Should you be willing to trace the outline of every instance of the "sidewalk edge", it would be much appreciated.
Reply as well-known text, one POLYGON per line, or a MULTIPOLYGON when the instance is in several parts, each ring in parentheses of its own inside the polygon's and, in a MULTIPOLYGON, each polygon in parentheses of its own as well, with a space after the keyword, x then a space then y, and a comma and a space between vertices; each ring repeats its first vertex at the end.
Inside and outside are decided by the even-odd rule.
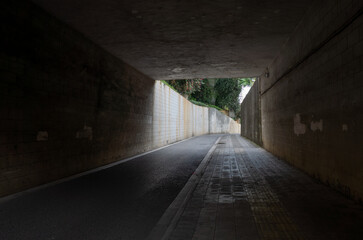
POLYGON ((172 232, 175 228, 186 206, 202 176, 206 168, 217 145, 221 138, 219 137, 203 159, 198 167, 189 179, 186 184, 174 200, 169 206, 157 223, 147 238, 147 240, 165 240, 169 238, 172 232))

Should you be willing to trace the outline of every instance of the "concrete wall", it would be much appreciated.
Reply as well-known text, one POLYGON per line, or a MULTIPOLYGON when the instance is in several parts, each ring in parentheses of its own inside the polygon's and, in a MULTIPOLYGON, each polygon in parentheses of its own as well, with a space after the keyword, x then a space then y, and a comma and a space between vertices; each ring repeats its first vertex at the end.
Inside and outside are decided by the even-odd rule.
POLYGON ((208 133, 208 108, 196 106, 166 85, 159 81, 156 81, 155 88, 153 118, 153 147, 158 147, 194 136, 208 133))
POLYGON ((209 118, 209 133, 213 134, 214 133, 240 133, 240 124, 239 124, 232 119, 228 117, 227 116, 216 109, 212 108, 209 108, 209 114, 208 112, 209 118))
POLYGON ((261 128, 261 117, 260 94, 260 80, 261 79, 257 78, 254 84, 248 93, 241 105, 241 135, 251 140, 260 145, 262 145, 261 128))
POLYGON ((155 81, 154 103, 153 118, 153 139, 152 146, 155 148, 191 137, 205 134, 222 133, 240 134, 240 124, 224 114, 213 108, 202 107, 195 105, 166 85, 159 81, 155 81))
POLYGON ((261 103, 262 125, 262 140, 264 148, 308 173, 353 198, 358 199, 363 199, 363 149, 362 145, 363 121, 363 32, 362 1, 358 0, 346 1, 314 1, 313 5, 283 48, 280 53, 269 67, 269 77, 261 76, 261 103))
POLYGON ((106 52, 76 32, 26 1, 3 1, 0 7, 1 18, 0 59, 0 196, 20 191, 24 189, 100 166, 150 149, 153 136, 152 128, 154 89, 154 81, 106 52))
POLYGON ((0 3, 1 24, 0 53, 0 196, 6 195, 110 163, 157 147, 193 136, 208 133, 209 128, 208 109, 195 106, 167 87, 161 85, 103 50, 76 32, 27 1, 6 1, 0 3))

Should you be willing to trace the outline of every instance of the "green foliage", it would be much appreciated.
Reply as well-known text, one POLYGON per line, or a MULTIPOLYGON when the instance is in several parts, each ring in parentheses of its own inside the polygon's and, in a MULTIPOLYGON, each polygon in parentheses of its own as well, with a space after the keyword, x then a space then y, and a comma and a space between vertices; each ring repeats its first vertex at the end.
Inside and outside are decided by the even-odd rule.
POLYGON ((209 107, 214 108, 220 111, 224 109, 222 109, 220 107, 213 105, 209 104, 205 104, 205 103, 190 99, 189 101, 196 105, 205 107, 209 107))
POLYGON ((213 107, 219 110, 223 110, 221 109, 232 111, 238 116, 240 109, 239 96, 243 87, 252 86, 255 80, 251 78, 220 78, 218 79, 190 79, 178 80, 162 81, 167 85, 189 99, 193 103, 200 106, 213 107))
POLYGON ((216 105, 222 108, 227 110, 231 110, 236 113, 239 112, 239 95, 243 86, 240 83, 239 79, 233 79, 221 78, 223 79, 218 79, 215 86, 216 92, 217 92, 216 105))
POLYGON ((179 93, 173 86, 168 83, 168 81, 162 80, 160 80, 160 81, 172 89, 176 92, 179 93))
POLYGON ((215 103, 216 94, 213 86, 210 85, 208 79, 203 79, 202 82, 201 89, 198 91, 193 92, 190 97, 192 99, 201 102, 214 105, 215 103))
POLYGON ((251 86, 252 86, 255 80, 252 78, 237 78, 238 80, 238 84, 242 86, 242 87, 251 86))
POLYGON ((181 94, 187 98, 193 93, 197 91, 200 91, 202 84, 202 79, 185 79, 183 80, 172 80, 168 81, 169 84, 181 94))

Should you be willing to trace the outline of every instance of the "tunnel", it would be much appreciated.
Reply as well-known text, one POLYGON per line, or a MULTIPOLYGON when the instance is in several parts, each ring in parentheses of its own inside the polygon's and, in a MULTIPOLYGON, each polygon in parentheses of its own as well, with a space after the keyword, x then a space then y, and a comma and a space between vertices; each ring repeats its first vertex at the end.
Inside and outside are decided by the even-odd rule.
POLYGON ((1 34, 0 40, 0 239, 8 240, 15 239, 229 239, 272 240, 295 239, 363 239, 363 35, 362 0, 193 0, 15 0, 5 0, 0 3, 1 34), (242 77, 257 79, 240 105, 240 123, 213 108, 196 105, 158 80, 170 80, 204 78, 237 78, 242 77))

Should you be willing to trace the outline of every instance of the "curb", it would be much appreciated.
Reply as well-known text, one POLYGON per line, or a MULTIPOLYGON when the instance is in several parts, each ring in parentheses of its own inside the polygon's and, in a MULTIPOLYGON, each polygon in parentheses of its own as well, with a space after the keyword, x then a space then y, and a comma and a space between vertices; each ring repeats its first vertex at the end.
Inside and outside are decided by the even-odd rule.
POLYGON ((149 235, 146 239, 149 240, 167 240, 170 236, 172 232, 175 228, 187 204, 200 180, 206 168, 217 145, 221 138, 219 137, 203 159, 198 167, 189 179, 186 184, 174 200, 169 206, 157 223, 149 235))

